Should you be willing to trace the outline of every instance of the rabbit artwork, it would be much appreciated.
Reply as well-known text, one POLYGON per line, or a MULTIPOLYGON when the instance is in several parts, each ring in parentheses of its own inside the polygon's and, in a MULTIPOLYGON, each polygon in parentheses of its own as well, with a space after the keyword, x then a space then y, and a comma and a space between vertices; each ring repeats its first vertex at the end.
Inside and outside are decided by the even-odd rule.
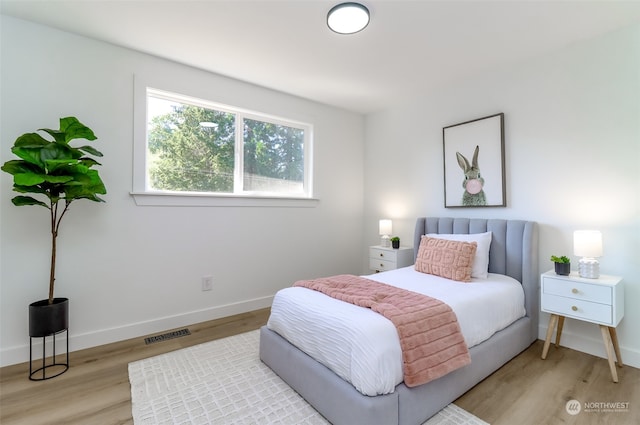
POLYGON ((471 165, 470 165, 468 160, 460 153, 456 152, 457 161, 464 173, 464 179, 462 184, 464 191, 462 198, 462 206, 486 206, 487 204, 485 194, 483 190, 484 180, 481 176, 478 164, 479 146, 475 148, 471 165))

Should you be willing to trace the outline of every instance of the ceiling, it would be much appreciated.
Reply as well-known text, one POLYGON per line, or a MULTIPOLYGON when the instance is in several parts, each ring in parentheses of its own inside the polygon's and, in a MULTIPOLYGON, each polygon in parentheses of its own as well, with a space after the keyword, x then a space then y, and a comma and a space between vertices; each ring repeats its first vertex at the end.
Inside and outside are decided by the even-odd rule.
POLYGON ((39 23, 151 54, 255 84, 361 113, 372 112, 473 75, 501 68, 560 49, 566 46, 640 21, 640 1, 481 1, 440 1, 362 0, 371 12, 371 22, 365 30, 353 35, 338 35, 326 27, 326 14, 339 0, 291 0, 287 1, 153 0, 0 0, 0 11, 4 14, 39 23))

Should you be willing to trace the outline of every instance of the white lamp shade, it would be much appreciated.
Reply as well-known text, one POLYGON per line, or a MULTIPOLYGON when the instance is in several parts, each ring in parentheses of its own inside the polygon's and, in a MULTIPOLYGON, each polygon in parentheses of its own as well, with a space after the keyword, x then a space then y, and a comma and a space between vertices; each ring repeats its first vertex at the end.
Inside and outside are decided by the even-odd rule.
POLYGON ((330 10, 327 17, 327 23, 330 29, 339 34, 352 34, 360 31, 368 25, 370 18, 369 11, 364 5, 353 2, 346 2, 337 5, 330 10))
POLYGON ((382 235, 390 235, 392 232, 392 220, 387 219, 383 219, 379 221, 379 234, 382 235))
POLYGON ((574 232, 574 253, 576 256, 592 258, 601 257, 603 253, 602 240, 602 235, 600 231, 592 230, 579 230, 574 232))

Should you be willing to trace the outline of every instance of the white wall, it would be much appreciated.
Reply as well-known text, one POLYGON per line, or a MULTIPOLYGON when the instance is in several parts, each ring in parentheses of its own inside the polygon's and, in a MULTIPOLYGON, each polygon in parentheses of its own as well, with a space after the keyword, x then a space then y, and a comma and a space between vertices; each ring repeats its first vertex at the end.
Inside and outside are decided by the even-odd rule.
MULTIPOLYGON (((638 185, 640 166, 640 26, 636 25, 593 40, 585 41, 544 57, 506 69, 494 70, 400 106, 368 116, 366 120, 365 173, 365 243, 377 244, 377 219, 392 218, 395 233, 407 242, 412 240, 414 219, 419 216, 488 217, 537 220, 540 230, 540 272, 552 269, 549 255, 569 255, 575 267, 578 259, 572 253, 572 234, 575 229, 591 228, 603 231, 604 255, 601 259, 601 273, 624 276, 626 296, 626 315, 617 329, 624 362, 640 368, 640 302, 640 192, 638 185), (500 112, 505 112, 507 208, 445 209, 443 199, 442 127, 500 112)), ((605 354, 598 326, 567 320, 561 344, 601 356, 605 354)), ((549 315, 541 314, 540 336, 543 340, 549 315)))
MULTIPOLYGON (((94 130, 99 139, 91 144, 104 153, 100 172, 107 187, 106 204, 77 201, 64 219, 60 233, 56 296, 70 298, 71 346, 74 350, 268 306, 275 291, 302 278, 341 273, 359 273, 362 259, 363 153, 364 117, 146 55, 5 16, 1 17, 1 82, 0 157, 2 163, 13 157, 9 149, 18 135, 44 127, 57 128, 59 117, 74 115, 94 130), (165 78, 188 78, 216 97, 218 102, 312 123, 315 129, 314 152, 314 194, 320 201, 312 208, 248 207, 138 207, 132 198, 133 97, 133 73, 146 73, 165 78), (214 291, 201 293, 200 282, 203 275, 214 276, 214 291)), ((33 207, 13 207, 10 175, 1 172, 0 181, 0 366, 28 360, 28 303, 47 297, 49 249, 47 210, 33 207)))

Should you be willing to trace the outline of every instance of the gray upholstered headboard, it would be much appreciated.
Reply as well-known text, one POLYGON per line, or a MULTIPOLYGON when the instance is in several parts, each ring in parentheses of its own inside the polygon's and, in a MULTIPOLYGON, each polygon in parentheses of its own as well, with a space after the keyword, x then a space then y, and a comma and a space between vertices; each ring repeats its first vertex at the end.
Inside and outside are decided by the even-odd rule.
POLYGON ((537 339, 538 333, 539 299, 538 244, 538 234, 537 223, 528 221, 496 219, 479 219, 435 217, 417 218, 414 236, 414 259, 417 254, 421 236, 429 233, 452 234, 466 234, 492 232, 492 239, 489 256, 489 272, 508 275, 521 282, 525 293, 525 303, 526 313, 531 319, 531 333, 532 341, 537 339))

